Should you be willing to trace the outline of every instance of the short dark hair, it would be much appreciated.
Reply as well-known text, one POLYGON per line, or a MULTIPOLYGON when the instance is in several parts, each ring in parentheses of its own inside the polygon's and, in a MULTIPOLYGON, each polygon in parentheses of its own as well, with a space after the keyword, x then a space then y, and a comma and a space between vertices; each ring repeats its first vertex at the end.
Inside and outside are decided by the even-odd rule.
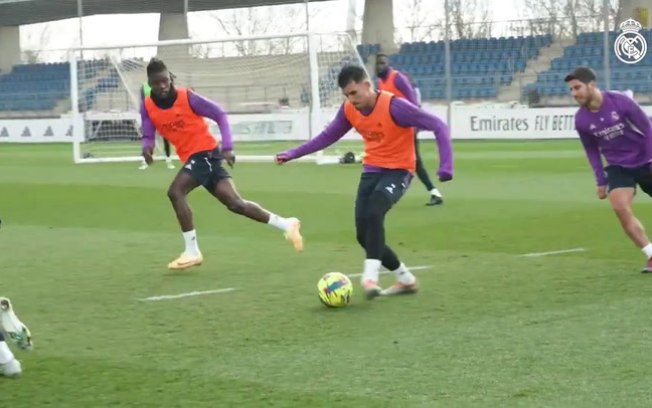
POLYGON ((169 70, 167 68, 167 67, 163 61, 155 57, 154 57, 152 58, 151 58, 147 66, 147 75, 148 77, 154 74, 169 70))
POLYGON ((380 53, 376 55, 376 59, 383 57, 388 58, 389 58, 387 54, 381 53, 380 53))
POLYGON ((596 81, 597 78, 595 72, 591 68, 585 67, 577 67, 576 69, 565 77, 564 81, 567 82, 574 80, 578 80, 584 84, 588 84, 589 82, 596 81))
POLYGON ((355 65, 350 65, 343 67, 338 76, 338 84, 340 88, 344 88, 351 82, 359 83, 363 81, 368 78, 366 71, 362 67, 355 65))

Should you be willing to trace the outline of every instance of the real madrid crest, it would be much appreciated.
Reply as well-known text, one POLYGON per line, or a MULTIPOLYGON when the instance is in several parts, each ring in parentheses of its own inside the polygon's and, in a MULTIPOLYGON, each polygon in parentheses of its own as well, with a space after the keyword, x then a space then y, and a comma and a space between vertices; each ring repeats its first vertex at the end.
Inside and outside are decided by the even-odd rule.
POLYGON ((622 32, 616 39, 614 45, 614 50, 617 58, 624 63, 629 64, 634 64, 639 62, 645 57, 647 50, 647 43, 645 37, 638 32, 642 29, 642 25, 637 21, 630 18, 619 25, 622 32))

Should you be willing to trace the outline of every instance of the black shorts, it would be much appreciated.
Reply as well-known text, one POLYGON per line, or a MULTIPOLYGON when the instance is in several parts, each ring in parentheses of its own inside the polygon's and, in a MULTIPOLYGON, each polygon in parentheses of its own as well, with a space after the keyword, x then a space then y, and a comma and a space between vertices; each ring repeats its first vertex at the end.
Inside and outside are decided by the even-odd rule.
POLYGON ((369 199, 375 191, 381 192, 387 196, 393 205, 397 203, 407 190, 413 175, 407 170, 395 170, 387 169, 379 172, 368 172, 362 173, 359 184, 355 204, 355 215, 356 219, 360 219, 366 216, 369 199))
POLYGON ((652 197, 652 172, 649 165, 647 165, 635 168, 627 168, 615 165, 610 165, 605 168, 607 174, 608 186, 608 190, 610 191, 617 188, 623 188, 623 187, 636 189, 637 185, 646 193, 652 197))
POLYGON ((232 177, 222 165, 223 157, 219 148, 214 149, 216 150, 199 152, 192 155, 181 169, 191 175, 197 182, 208 190, 213 191, 216 184, 221 180, 232 177))

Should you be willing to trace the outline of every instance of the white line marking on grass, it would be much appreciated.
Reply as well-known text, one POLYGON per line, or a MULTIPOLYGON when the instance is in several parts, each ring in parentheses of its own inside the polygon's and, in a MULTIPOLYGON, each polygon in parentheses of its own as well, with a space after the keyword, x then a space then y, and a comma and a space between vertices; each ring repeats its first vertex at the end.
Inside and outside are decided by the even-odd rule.
MULTIPOLYGON (((408 266, 408 270, 412 271, 430 269, 433 267, 430 265, 423 265, 421 266, 408 266)), ((360 277, 364 274, 360 273, 354 273, 356 274, 352 274, 346 275, 350 278, 360 277)), ((381 275, 390 273, 392 271, 385 271, 387 270, 379 272, 381 275)))
POLYGON ((154 296, 141 299, 139 300, 143 301, 155 301, 175 299, 197 296, 213 294, 225 293, 234 291, 237 288, 222 288, 224 289, 219 289, 203 291, 196 291, 184 293, 173 295, 168 295, 154 296))
POLYGON ((535 257, 552 255, 570 253, 579 252, 583 252, 587 250, 584 248, 572 248, 574 249, 569 249, 553 251, 545 252, 533 253, 529 253, 520 255, 518 256, 525 257, 535 257))

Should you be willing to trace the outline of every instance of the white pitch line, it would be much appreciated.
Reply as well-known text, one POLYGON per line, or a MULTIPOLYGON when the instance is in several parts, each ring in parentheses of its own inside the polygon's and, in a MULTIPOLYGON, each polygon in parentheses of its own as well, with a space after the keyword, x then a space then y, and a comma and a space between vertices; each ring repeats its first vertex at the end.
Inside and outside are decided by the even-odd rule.
POLYGON ((533 253, 529 253, 520 255, 518 256, 527 257, 535 257, 551 255, 570 253, 579 252, 583 252, 587 250, 584 248, 572 248, 574 249, 569 249, 553 251, 545 252, 533 253))
MULTIPOLYGON (((413 267, 408 266, 408 270, 412 271, 430 269, 433 267, 430 265, 423 265, 421 266, 411 266, 413 267)), ((364 274, 360 273, 354 273, 356 274, 352 274, 346 275, 350 278, 353 278, 362 276, 364 274)), ((381 275, 390 273, 391 272, 386 270, 380 272, 381 275)))
POLYGON ((168 295, 154 296, 141 299, 139 300, 143 301, 156 301, 174 299, 197 296, 213 294, 225 293, 230 292, 236 290, 236 288, 222 288, 224 289, 219 289, 203 291, 196 291, 184 293, 173 295, 168 295))

